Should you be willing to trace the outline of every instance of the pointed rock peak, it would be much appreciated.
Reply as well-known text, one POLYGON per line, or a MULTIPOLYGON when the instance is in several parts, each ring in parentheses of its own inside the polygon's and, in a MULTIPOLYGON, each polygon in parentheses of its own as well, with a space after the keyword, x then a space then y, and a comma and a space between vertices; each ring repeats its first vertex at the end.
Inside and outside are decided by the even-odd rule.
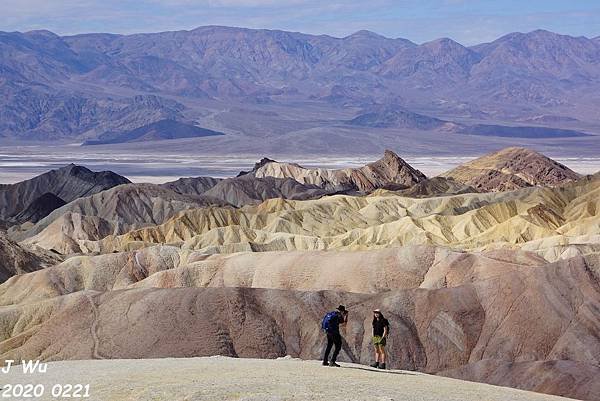
POLYGON ((394 152, 392 150, 386 149, 384 152, 383 160, 387 160, 389 161, 393 160, 396 161, 400 161, 404 162, 405 161, 401 158, 394 152))
POLYGON ((541 154, 531 149, 525 147, 513 146, 514 147, 510 147, 504 148, 500 150, 490 154, 487 156, 496 155, 511 155, 518 154, 527 156, 532 155, 541 155, 541 154))
POLYGON ((442 37, 444 38, 439 38, 425 43, 428 44, 442 44, 446 45, 451 44, 460 44, 452 39, 447 37, 442 37))
POLYGON ((546 37, 562 36, 558 34, 547 30, 541 29, 536 29, 526 34, 526 35, 531 36, 548 36, 546 37))
POLYGON ((461 44, 449 38, 441 38, 429 42, 423 43, 422 47, 423 46, 432 49, 438 50, 442 50, 457 49, 466 50, 466 48, 461 44))
POLYGON ((384 175, 391 181, 389 182, 400 183, 407 186, 410 186, 426 179, 426 176, 421 172, 413 167, 394 152, 390 150, 386 149, 382 158, 375 162, 369 164, 368 166, 381 170, 385 170, 384 175))
POLYGON ((529 158, 529 160, 534 159, 545 160, 549 163, 551 163, 562 166, 562 165, 549 157, 530 148, 514 146, 515 147, 508 147, 492 153, 482 156, 481 159, 487 158, 507 161, 512 163, 516 160, 529 158))
POLYGON ((359 38, 363 38, 382 39, 387 39, 386 37, 378 34, 374 32, 367 30, 360 30, 350 35, 345 37, 344 39, 359 38))
POLYGON ((73 163, 70 163, 66 165, 62 167, 61 167, 51 170, 52 171, 68 173, 80 167, 82 167, 78 165, 73 163))
POLYGON ((539 168, 544 164, 550 166, 559 166, 562 168, 568 169, 568 168, 548 157, 534 150, 524 147, 512 146, 514 147, 509 147, 484 155, 479 158, 474 160, 473 162, 484 163, 493 163, 496 165, 507 165, 514 166, 523 163, 533 162, 535 160, 539 168))
POLYGON ((263 157, 260 161, 256 162, 252 169, 249 171, 240 171, 237 176, 238 177, 249 174, 254 173, 262 167, 270 163, 277 163, 277 161, 266 157, 263 157))
POLYGON ((63 167, 57 169, 56 171, 66 173, 70 175, 76 175, 80 173, 93 173, 89 169, 83 166, 72 163, 69 164, 63 167))
POLYGON ((111 171, 93 171, 83 166, 71 163, 61 168, 52 170, 33 179, 38 179, 39 177, 43 177, 48 174, 57 174, 67 179, 70 177, 76 177, 85 181, 98 183, 111 184, 106 188, 122 184, 130 183, 130 181, 125 177, 111 171))
POLYGON ((277 163, 277 161, 266 157, 263 157, 261 160, 256 163, 255 164, 252 170, 253 171, 255 171, 267 164, 272 163, 277 163))

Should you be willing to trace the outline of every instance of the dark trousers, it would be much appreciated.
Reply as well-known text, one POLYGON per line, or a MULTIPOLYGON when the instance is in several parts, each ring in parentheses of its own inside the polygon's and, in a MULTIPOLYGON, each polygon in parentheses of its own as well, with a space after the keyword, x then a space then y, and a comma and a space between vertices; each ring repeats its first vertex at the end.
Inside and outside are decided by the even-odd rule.
POLYGON ((333 354, 330 362, 336 362, 337 357, 341 349, 342 343, 342 338, 339 332, 334 333, 327 333, 327 345, 324 356, 323 361, 327 363, 332 346, 335 346, 333 354))

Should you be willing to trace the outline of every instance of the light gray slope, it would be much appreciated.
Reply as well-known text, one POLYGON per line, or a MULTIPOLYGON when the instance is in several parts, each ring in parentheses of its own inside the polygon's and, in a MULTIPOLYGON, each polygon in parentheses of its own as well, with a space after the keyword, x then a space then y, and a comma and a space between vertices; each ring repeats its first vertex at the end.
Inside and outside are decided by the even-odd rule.
POLYGON ((32 242, 43 242, 47 239, 56 242, 56 236, 65 235, 66 242, 62 250, 54 249, 62 253, 68 250, 77 251, 77 246, 67 239, 75 232, 81 233, 80 238, 98 239, 114 233, 123 233, 133 229, 162 223, 182 210, 217 205, 224 206, 225 202, 210 197, 202 196, 179 194, 155 184, 126 184, 96 194, 88 197, 78 199, 54 211, 32 227, 26 227, 22 230, 12 229, 11 236, 15 239, 21 241, 27 238, 37 237, 32 242))
MULTIPOLYGON (((219 357, 206 358, 126 360, 97 360, 58 362, 50 363, 46 374, 25 375, 16 368, 4 377, 8 383, 31 382, 51 388, 53 384, 72 382, 90 384, 90 396, 105 401, 135 400, 140 401, 207 401, 236 399, 270 401, 284 400, 313 401, 325 399, 335 401, 357 400, 452 401, 567 401, 564 398, 404 371, 378 371, 361 365, 344 363, 341 369, 322 368, 317 361, 301 361, 293 359, 266 360, 219 357)), ((39 400, 50 400, 49 395, 39 400)))

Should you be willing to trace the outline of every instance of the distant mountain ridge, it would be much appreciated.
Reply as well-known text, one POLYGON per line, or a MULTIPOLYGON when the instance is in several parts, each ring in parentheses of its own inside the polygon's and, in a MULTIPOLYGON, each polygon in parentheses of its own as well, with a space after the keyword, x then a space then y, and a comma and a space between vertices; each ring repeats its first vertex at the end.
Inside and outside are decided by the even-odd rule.
MULTIPOLYGON (((231 102, 241 102, 260 110, 266 105, 278 105, 295 111, 302 102, 321 103, 325 114, 346 107, 366 108, 397 103, 409 112, 420 114, 415 109, 429 109, 433 120, 436 115, 483 116, 510 121, 542 115, 561 115, 577 120, 599 123, 598 117, 586 111, 600 89, 600 41, 583 37, 573 37, 540 30, 527 33, 511 33, 489 43, 466 47, 447 37, 418 45, 405 39, 391 39, 364 30, 343 38, 283 31, 207 26, 187 31, 124 35, 95 33, 61 37, 48 31, 0 32, 0 137, 24 139, 93 141, 109 133, 115 137, 164 120, 195 121, 203 127, 205 117, 219 107, 228 108, 231 102), (101 85, 103 92, 89 90, 101 85), (212 102, 206 109, 202 101, 212 102)), ((218 120, 221 125, 215 131, 240 130, 227 120, 218 120)), ((245 136, 257 134, 252 128, 241 127, 245 136)), ((151 139, 161 138, 164 132, 151 139)))

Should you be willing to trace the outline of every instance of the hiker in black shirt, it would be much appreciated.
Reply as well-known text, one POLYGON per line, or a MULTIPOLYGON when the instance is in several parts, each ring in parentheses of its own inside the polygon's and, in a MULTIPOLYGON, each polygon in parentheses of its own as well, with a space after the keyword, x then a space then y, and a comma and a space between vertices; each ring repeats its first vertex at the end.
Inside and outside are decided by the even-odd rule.
POLYGON ((386 367, 385 362, 386 358, 385 349, 386 341, 389 331, 389 323, 378 308, 373 311, 374 315, 372 324, 373 328, 373 344, 375 348, 375 362, 369 366, 381 369, 385 369, 386 367))
POLYGON ((342 338, 338 326, 347 324, 348 315, 348 311, 346 310, 344 305, 339 305, 335 311, 327 313, 323 319, 322 324, 322 328, 325 332, 327 336, 327 345, 323 360, 323 366, 340 367, 336 362, 337 357, 341 349, 342 343, 342 338), (329 356, 332 346, 335 346, 331 361, 329 361, 329 356))

